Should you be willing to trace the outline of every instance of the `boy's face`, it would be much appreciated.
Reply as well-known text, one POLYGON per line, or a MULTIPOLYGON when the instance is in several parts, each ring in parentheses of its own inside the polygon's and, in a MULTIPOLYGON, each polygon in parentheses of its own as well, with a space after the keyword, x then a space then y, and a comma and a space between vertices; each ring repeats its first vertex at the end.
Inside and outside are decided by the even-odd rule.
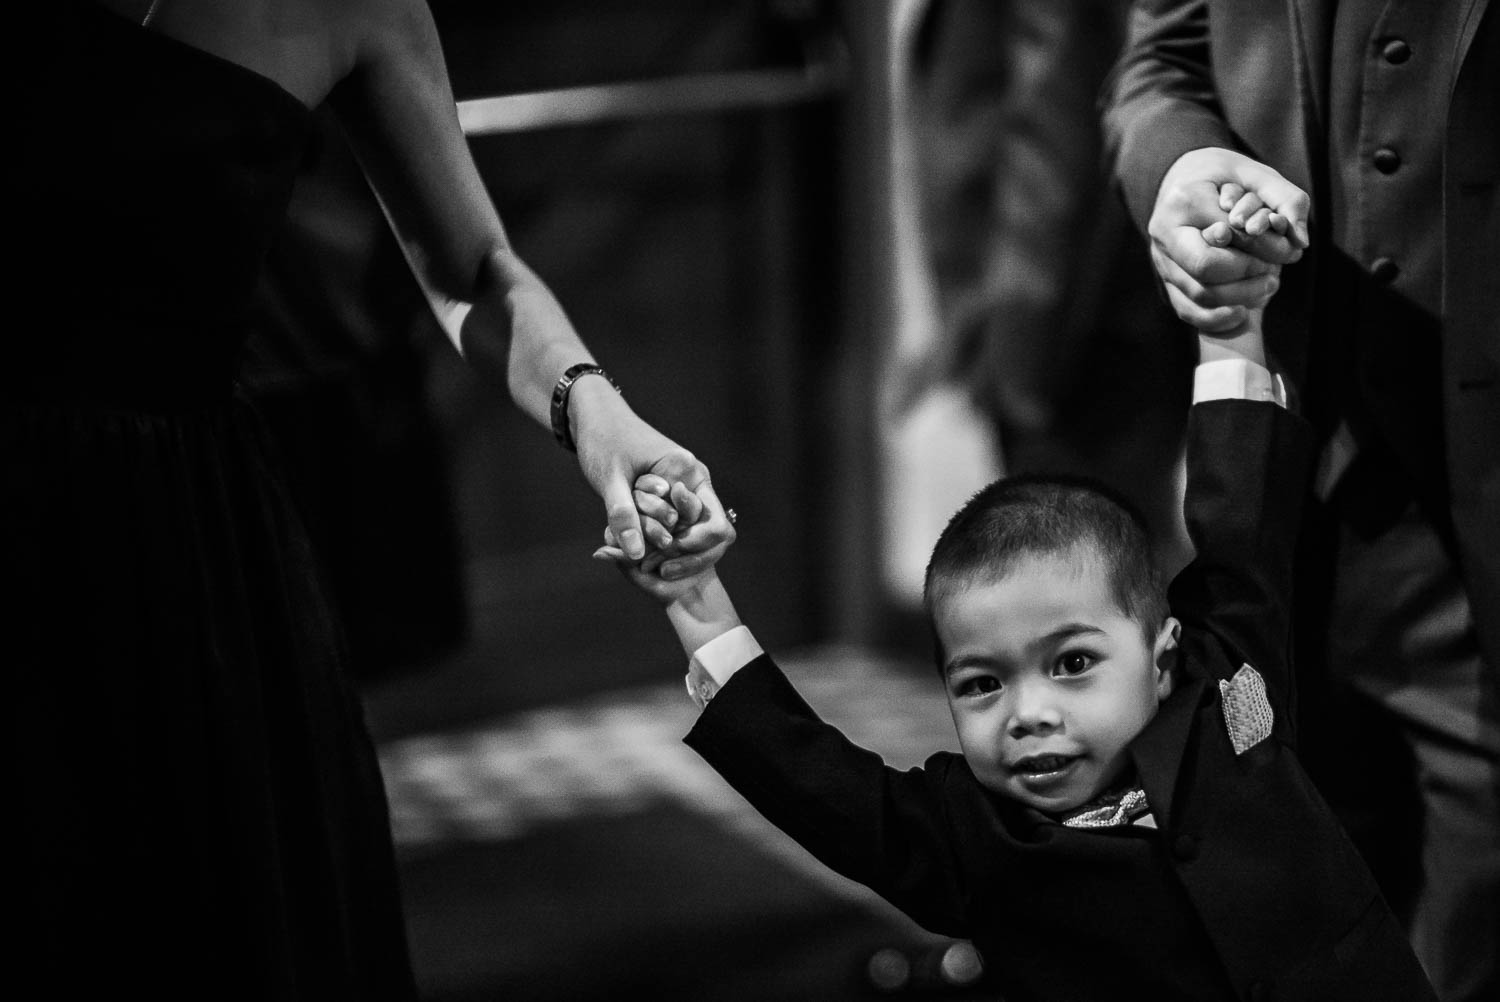
POLYGON ((945 655, 945 686, 963 754, 984 787, 1051 814, 1084 805, 1109 787, 1126 768, 1126 745, 1144 728, 1171 690, 1170 660, 1176 647, 1177 622, 1169 618, 1150 644, 1138 623, 1119 609, 1101 563, 1091 555, 1058 554, 1029 557, 998 581, 975 583, 936 603, 934 624, 945 655))

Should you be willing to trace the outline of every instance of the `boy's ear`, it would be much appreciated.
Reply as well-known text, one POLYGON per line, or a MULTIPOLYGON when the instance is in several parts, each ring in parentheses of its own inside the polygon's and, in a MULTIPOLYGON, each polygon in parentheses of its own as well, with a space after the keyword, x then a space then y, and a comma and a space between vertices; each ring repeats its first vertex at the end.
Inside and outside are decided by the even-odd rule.
POLYGON ((1180 622, 1174 617, 1169 616, 1164 621, 1153 646, 1153 661, 1156 673, 1156 688, 1158 701, 1164 701, 1172 692, 1180 654, 1178 644, 1181 628, 1180 622))

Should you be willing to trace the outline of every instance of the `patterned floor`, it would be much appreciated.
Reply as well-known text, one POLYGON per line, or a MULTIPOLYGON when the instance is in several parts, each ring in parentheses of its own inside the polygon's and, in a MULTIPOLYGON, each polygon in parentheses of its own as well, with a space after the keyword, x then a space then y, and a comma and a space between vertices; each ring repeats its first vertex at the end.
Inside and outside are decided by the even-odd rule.
MULTIPOLYGON (((385 744, 380 751, 398 847, 407 856, 459 843, 517 840, 546 822, 629 813, 667 801, 711 817, 731 830, 816 871, 816 865, 758 815, 681 741, 698 712, 679 684, 663 684, 504 717, 459 732, 411 737, 385 744)), ((852 648, 831 647, 796 652, 781 659, 783 669, 813 707, 861 745, 875 750, 898 768, 916 764, 936 749, 957 747, 940 685, 925 666, 891 660, 852 648)))

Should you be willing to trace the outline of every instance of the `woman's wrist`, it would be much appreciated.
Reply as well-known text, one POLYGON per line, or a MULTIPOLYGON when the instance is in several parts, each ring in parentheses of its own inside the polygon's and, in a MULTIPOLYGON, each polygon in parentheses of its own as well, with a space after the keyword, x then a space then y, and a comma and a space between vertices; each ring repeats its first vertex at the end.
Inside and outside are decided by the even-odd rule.
POLYGON ((633 416, 633 411, 609 379, 596 373, 589 373, 578 378, 569 389, 566 404, 566 421, 574 444, 582 445, 599 430, 617 427, 621 421, 633 416))

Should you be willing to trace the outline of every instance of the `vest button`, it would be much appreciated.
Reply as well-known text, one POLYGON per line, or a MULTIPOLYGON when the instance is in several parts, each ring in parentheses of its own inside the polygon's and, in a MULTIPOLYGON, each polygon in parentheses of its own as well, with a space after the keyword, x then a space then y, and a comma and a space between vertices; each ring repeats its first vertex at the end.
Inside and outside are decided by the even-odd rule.
POLYGON ((1181 862, 1187 862, 1193 860, 1198 855, 1198 840, 1195 836, 1188 834, 1178 834, 1172 842, 1172 852, 1174 857, 1181 862))
POLYGON ((1398 38, 1386 40, 1381 49, 1381 54, 1387 63, 1394 65, 1399 65, 1406 62, 1412 56, 1412 51, 1408 43, 1398 38))
POLYGON ((1400 270, 1396 262, 1391 257, 1379 257, 1371 264, 1370 271, 1371 276, 1380 284, 1387 285, 1394 281, 1400 270))
POLYGON ((1399 167, 1401 163, 1401 158, 1395 150, 1388 147, 1383 147, 1376 150, 1373 155, 1372 161, 1377 170, 1386 175, 1394 173, 1399 167))

